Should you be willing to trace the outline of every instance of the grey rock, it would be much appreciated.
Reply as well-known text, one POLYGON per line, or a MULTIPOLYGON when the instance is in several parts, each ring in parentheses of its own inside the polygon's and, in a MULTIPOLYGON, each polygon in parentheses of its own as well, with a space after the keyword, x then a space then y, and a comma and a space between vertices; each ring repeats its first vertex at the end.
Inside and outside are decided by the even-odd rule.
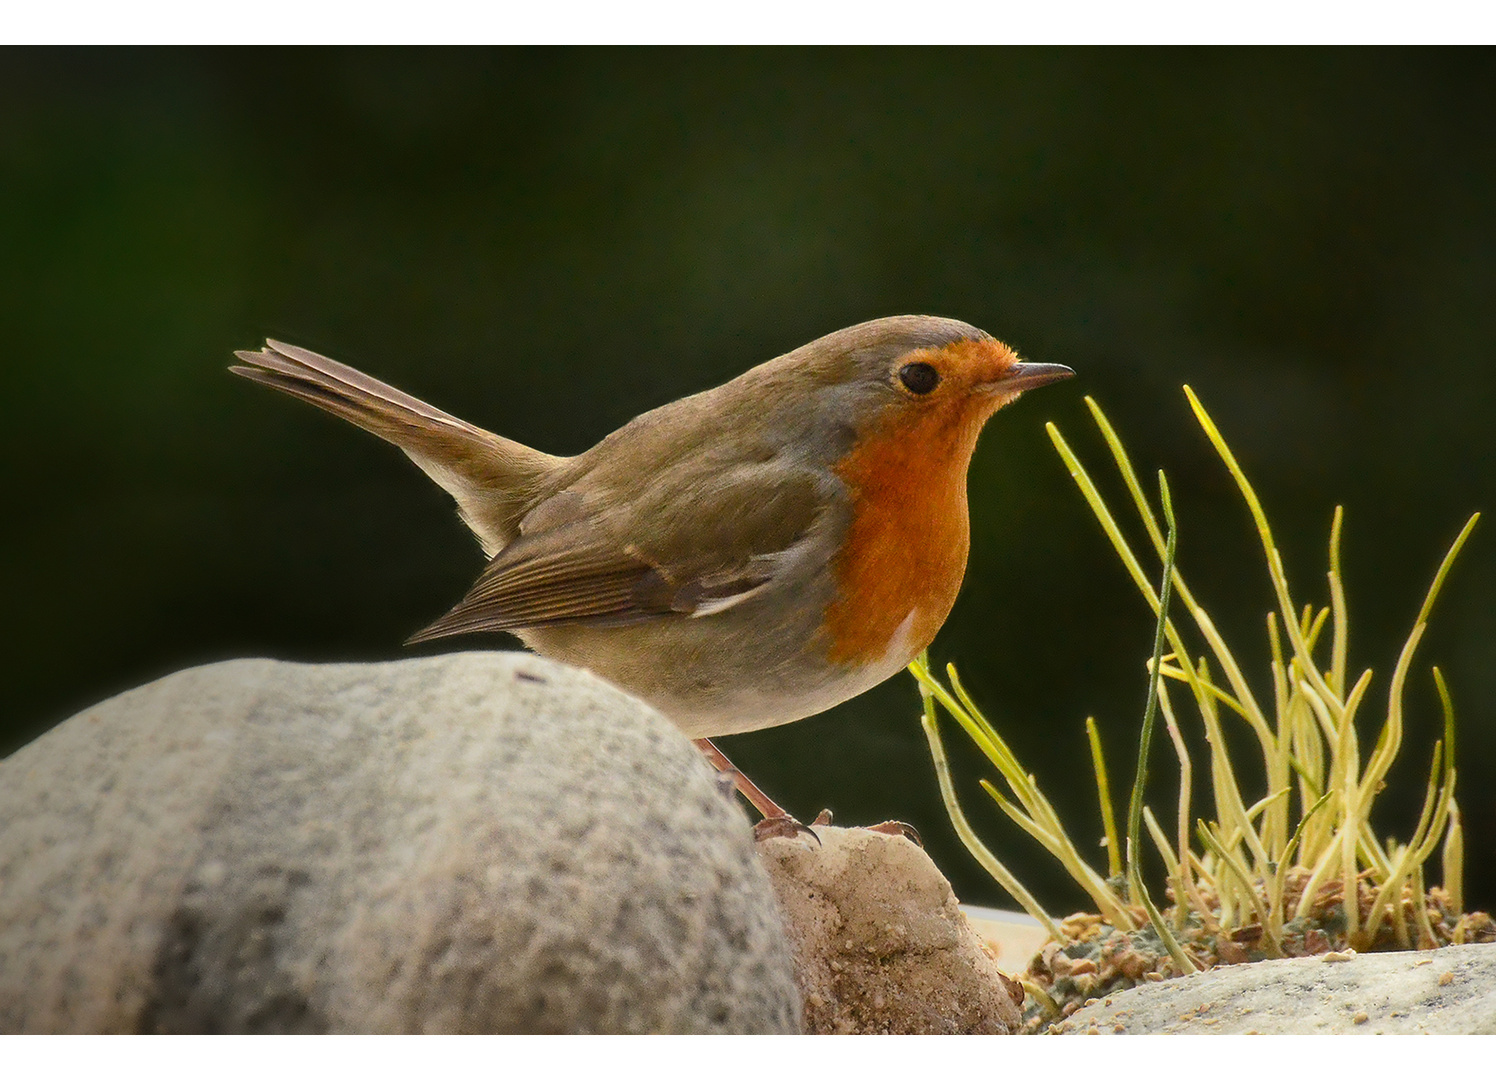
POLYGON ((88 709, 0 763, 0 1032, 788 1032, 800 1027, 792 960, 770 883, 757 860, 745 816, 727 802, 695 748, 657 712, 584 672, 518 653, 468 653, 382 664, 309 666, 247 659, 183 671, 88 709))
POLYGON ((1496 944, 1450 946, 1432 951, 1361 954, 1342 959, 1337 954, 1227 966, 1181 978, 1139 986, 1083 1008, 1050 1030, 1056 1033, 1126 1034, 1496 1034, 1496 944))

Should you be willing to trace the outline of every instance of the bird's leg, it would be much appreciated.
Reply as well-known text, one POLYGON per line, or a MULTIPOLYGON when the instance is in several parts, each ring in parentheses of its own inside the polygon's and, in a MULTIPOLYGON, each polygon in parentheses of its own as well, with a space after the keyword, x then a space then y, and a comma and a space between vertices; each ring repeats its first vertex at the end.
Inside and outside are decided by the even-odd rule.
POLYGON ((788 817, 787 813, 767 796, 764 792, 739 770, 733 764, 727 757, 709 738, 695 739, 695 744, 715 769, 732 777, 735 787, 764 818, 788 817))
POLYGON ((709 738, 695 739, 695 744, 714 768, 725 777, 730 777, 735 787, 764 818, 754 827, 755 840, 761 840, 773 837, 791 837, 804 832, 819 841, 814 832, 791 816, 770 798, 740 770, 725 755, 709 738))
MULTIPOLYGON (((728 780, 764 818, 754 828, 756 841, 774 837, 790 837, 804 833, 819 841, 814 831, 791 816, 770 798, 727 758, 725 754, 707 738, 693 740, 696 745, 723 780, 728 780)), ((869 831, 904 837, 919 847, 923 847, 922 839, 914 826, 898 821, 886 821, 879 824, 864 827, 869 831)), ((827 808, 819 814, 812 824, 822 826, 832 825, 832 812, 827 808)))

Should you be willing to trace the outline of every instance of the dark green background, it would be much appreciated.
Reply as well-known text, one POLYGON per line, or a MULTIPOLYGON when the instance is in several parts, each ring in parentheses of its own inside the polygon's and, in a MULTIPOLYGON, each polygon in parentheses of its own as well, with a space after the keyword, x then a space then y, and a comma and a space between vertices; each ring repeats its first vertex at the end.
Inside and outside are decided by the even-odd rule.
MULTIPOLYGON (((971 468, 973 547, 964 593, 933 651, 962 665, 968 682, 1085 838, 1098 834, 1082 720, 1100 718, 1119 774, 1130 772, 1152 623, 1053 453, 1041 425, 1052 418, 1100 465, 1081 395, 1106 404, 1144 468, 1169 467, 1182 517, 1181 564, 1264 687, 1263 615, 1271 598, 1248 518, 1185 407, 1180 384, 1197 388, 1261 490, 1301 599, 1323 599, 1324 543, 1333 505, 1344 502, 1353 663, 1380 674, 1365 712, 1368 743, 1394 659, 1439 557, 1469 512, 1495 505, 1496 73, 1490 51, 21 51, 0 55, 0 434, 6 634, 3 748, 10 749, 86 704, 183 666, 247 654, 313 661, 401 657, 401 640, 459 598, 482 561, 444 496, 389 447, 338 422, 226 375, 230 352, 272 336, 327 352, 482 425, 556 453, 578 452, 641 410, 712 385, 825 332, 877 315, 929 311, 978 323, 1034 359, 1073 365, 1078 379, 1034 394, 993 422, 971 468)), ((802 817, 830 805, 844 822, 914 821, 966 900, 1004 900, 957 844, 940 807, 909 680, 903 676, 821 718, 725 741, 744 768, 802 817)), ((1407 834, 1438 718, 1427 663, 1443 665, 1462 715, 1460 757, 1473 900, 1496 904, 1496 541, 1484 527, 1454 574, 1410 684, 1407 767, 1394 774, 1377 828, 1407 834)), ((965 776, 971 815, 1059 910, 1081 901, 982 799, 965 776)), ((1172 770, 1160 746, 1160 810, 1172 770)))

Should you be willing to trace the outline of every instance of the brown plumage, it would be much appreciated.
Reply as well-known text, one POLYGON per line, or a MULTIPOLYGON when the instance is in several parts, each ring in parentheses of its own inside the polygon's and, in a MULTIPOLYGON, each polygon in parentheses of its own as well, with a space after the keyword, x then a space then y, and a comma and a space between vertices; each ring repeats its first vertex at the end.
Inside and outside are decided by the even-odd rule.
POLYGON ((537 652, 586 667, 651 702, 695 738, 786 723, 832 706, 895 673, 928 644, 951 610, 965 569, 969 541, 965 475, 978 434, 990 415, 1023 391, 1072 374, 1066 367, 1021 362, 1009 348, 969 324, 927 316, 903 316, 866 323, 828 335, 715 388, 645 413, 576 457, 555 457, 494 435, 323 356, 272 341, 260 352, 240 352, 233 371, 329 411, 395 444, 450 494, 491 560, 465 598, 411 640, 496 630, 512 631, 537 652))

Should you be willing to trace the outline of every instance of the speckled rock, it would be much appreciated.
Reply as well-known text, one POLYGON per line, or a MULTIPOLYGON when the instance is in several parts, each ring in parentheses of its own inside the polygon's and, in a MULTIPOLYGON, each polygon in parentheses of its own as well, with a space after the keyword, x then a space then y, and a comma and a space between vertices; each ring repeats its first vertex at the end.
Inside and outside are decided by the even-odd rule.
POLYGON ((759 845, 781 903, 796 957, 796 974, 804 999, 805 1030, 809 1033, 1012 1033, 1021 1026, 1022 989, 1005 977, 964 916, 949 884, 923 850, 905 838, 867 830, 815 826, 820 845, 805 837, 768 839, 759 845))
POLYGON ((1139 986, 1087 1006, 1052 1028, 1051 1033, 1128 1034, 1496 1034, 1496 944, 1478 944, 1415 952, 1325 955, 1220 967, 1186 977, 1139 986))
POLYGON ((183 671, 82 712, 0 764, 0 1031, 73 1032, 787 1032, 800 1027, 792 961, 770 883, 754 852, 746 817, 726 800, 691 744, 657 713, 588 674, 519 653, 469 653, 383 664, 308 666, 249 659, 183 671))

